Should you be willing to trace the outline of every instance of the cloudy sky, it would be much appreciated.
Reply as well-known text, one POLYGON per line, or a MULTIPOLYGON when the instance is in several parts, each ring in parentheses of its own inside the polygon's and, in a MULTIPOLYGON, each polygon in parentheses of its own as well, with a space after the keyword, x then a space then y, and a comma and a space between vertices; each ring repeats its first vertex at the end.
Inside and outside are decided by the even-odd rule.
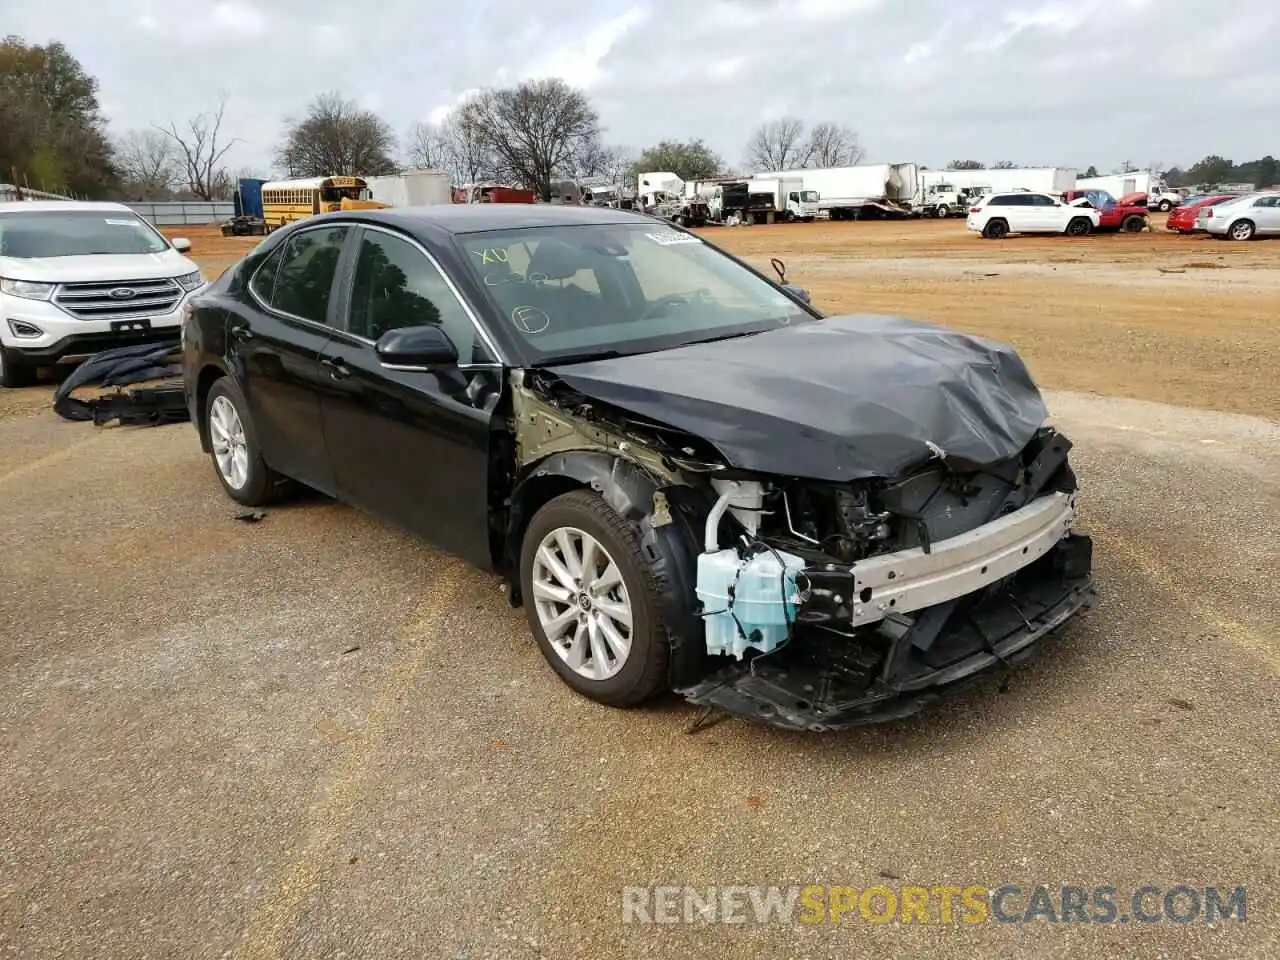
POLYGON ((609 142, 639 148, 663 138, 703 137, 732 164, 741 162, 747 137, 758 122, 785 113, 846 124, 857 132, 870 161, 914 161, 936 167, 959 158, 1109 169, 1124 161, 1186 165, 1210 152, 1241 161, 1280 151, 1280 3, 1275 0, 582 0, 544 0, 528 6, 509 0, 51 0, 41 3, 0 0, 0 24, 34 43, 60 38, 100 80, 102 104, 115 130, 183 119, 228 98, 226 127, 243 140, 228 159, 236 166, 268 168, 286 118, 300 115, 315 93, 333 89, 378 111, 401 133, 416 120, 437 117, 466 90, 555 74, 587 90, 600 110, 609 142))

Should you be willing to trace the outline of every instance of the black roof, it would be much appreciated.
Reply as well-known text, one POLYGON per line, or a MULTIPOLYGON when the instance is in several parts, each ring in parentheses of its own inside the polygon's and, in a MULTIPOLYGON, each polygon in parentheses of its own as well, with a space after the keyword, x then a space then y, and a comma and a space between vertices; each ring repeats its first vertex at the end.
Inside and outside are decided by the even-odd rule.
POLYGON ((380 210, 352 211, 346 215, 370 222, 384 223, 412 233, 434 228, 453 234, 461 234, 494 230, 577 225, 644 222, 653 219, 637 212, 605 208, 557 204, 497 203, 447 204, 416 207, 389 208, 380 210))

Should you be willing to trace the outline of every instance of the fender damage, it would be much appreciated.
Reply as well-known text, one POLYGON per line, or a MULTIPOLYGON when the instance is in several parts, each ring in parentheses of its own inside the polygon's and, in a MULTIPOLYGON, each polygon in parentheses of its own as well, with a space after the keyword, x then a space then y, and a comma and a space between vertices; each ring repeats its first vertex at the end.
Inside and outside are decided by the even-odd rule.
POLYGON ((738 340, 613 361, 516 372, 512 379, 517 476, 510 502, 513 529, 517 529, 523 489, 558 479, 596 490, 632 526, 666 589, 661 621, 673 646, 671 687, 692 702, 791 729, 828 730, 908 716, 965 682, 1020 662, 1093 599, 1091 541, 1073 529, 1077 483, 1068 461, 1070 441, 1048 425, 1040 396, 1013 350, 962 334, 889 318, 833 318, 834 322, 776 335, 768 346, 738 340), (818 352, 801 345, 805 357, 823 356, 777 390, 797 335, 838 337, 818 352), (726 599, 708 604, 710 556, 734 568, 726 599), (733 365, 737 389, 697 373, 733 365), (711 638, 729 617, 732 643, 711 638), (782 612, 785 632, 765 622, 782 612))

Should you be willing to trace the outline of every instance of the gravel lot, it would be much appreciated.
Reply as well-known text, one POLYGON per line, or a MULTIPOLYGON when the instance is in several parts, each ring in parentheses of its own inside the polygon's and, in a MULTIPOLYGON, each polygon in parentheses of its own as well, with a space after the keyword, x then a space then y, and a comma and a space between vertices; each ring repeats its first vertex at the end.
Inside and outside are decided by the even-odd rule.
MULTIPOLYGON (((58 420, 48 409, 48 386, 0 395, 1 598, 0 761, 0 957, 852 957, 1277 957, 1280 811, 1280 604, 1280 386, 1274 373, 1280 243, 1224 244, 1156 235, 992 244, 968 236, 959 222, 725 228, 714 237, 760 263, 778 254, 827 309, 888 311, 949 322, 1014 341, 1037 368, 1058 424, 1075 440, 1085 526, 1095 536, 1102 603, 1000 688, 990 681, 909 722, 833 736, 791 735, 731 720, 688 735, 693 710, 675 699, 626 713, 578 700, 551 673, 494 580, 347 508, 319 497, 271 510, 262 524, 239 523, 188 426, 102 430, 58 420), (621 888, 659 884, 893 884, 1248 886, 1248 923, 1119 925, 1046 924, 622 925, 621 888), (1158 271, 1221 257, 1224 267, 1158 271), (1052 256, 1076 261, 1049 277, 1052 256)), ((196 237, 203 264, 214 273, 237 254, 220 240, 196 237)))

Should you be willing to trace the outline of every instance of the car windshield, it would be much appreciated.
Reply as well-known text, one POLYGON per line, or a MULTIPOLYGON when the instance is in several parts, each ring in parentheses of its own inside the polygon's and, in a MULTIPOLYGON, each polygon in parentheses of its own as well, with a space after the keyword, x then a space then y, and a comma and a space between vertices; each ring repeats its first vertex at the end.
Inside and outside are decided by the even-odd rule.
POLYGON ((492 231, 460 236, 459 242, 488 299, 511 330, 531 363, 545 363, 596 356, 650 352, 690 343, 756 333, 817 319, 785 294, 697 237, 654 220, 647 222, 583 225, 492 231))
POLYGON ((23 259, 108 254, 126 255, 158 253, 168 248, 168 242, 147 223, 129 211, 98 211, 70 210, 66 211, 26 211, 0 214, 0 256, 23 259))

